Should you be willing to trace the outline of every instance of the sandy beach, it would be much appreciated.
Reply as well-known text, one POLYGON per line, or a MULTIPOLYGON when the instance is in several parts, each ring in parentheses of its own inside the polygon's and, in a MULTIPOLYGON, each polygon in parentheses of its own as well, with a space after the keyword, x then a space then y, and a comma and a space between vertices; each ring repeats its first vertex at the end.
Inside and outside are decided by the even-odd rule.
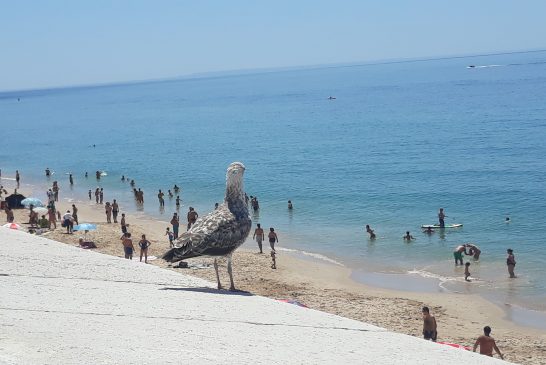
MULTIPOLYGON (((421 337, 422 320, 421 307, 429 306, 438 323, 438 340, 472 346, 486 324, 491 326, 498 345, 508 361, 525 364, 546 364, 546 334, 542 331, 517 325, 504 319, 505 314, 502 309, 478 296, 446 293, 417 293, 373 288, 356 282, 350 278, 351 272, 348 268, 318 261, 301 259, 278 249, 276 270, 271 269, 271 259, 269 254, 259 254, 251 242, 247 241, 234 255, 234 276, 237 289, 276 299, 294 299, 314 309, 373 324, 400 333, 421 337)), ((141 215, 127 214, 127 221, 136 249, 134 260, 139 260, 138 240, 143 233, 153 243, 149 250, 150 264, 179 271, 214 282, 215 276, 211 258, 197 258, 188 260, 190 268, 182 269, 173 267, 159 258, 168 248, 168 241, 164 231, 170 224, 141 215)), ((88 202, 77 202, 79 222, 98 224, 97 230, 88 233, 87 238, 97 245, 96 251, 113 256, 123 257, 123 250, 120 242, 121 230, 119 224, 107 224, 103 206, 88 202)), ((68 234, 58 223, 58 229, 44 233, 45 237, 76 246, 81 233, 68 234)), ((15 222, 28 222, 28 210, 15 210, 15 222)), ((224 261, 220 267, 221 280, 225 285, 229 282, 224 261)), ((72 202, 60 201, 57 206, 62 213, 71 207, 72 202)))

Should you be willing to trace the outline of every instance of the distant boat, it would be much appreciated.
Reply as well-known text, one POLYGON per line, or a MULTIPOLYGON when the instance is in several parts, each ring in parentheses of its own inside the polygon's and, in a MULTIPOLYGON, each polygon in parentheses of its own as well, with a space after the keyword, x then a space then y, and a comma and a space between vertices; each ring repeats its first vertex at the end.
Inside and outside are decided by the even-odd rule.
POLYGON ((328 100, 335 100, 336 98, 337 97, 329 96, 328 100))
POLYGON ((474 68, 477 66, 473 65, 469 65, 469 66, 466 67, 468 68, 474 68))

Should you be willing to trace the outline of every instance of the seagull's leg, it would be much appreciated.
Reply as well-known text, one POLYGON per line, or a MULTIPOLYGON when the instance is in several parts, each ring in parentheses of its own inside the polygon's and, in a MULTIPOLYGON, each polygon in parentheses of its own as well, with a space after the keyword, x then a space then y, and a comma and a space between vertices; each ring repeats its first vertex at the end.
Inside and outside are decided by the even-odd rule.
POLYGON ((218 267, 217 259, 215 257, 214 262, 214 267, 216 274, 218 286, 218 289, 222 289, 222 287, 220 281, 218 267))
POLYGON ((230 291, 234 291, 236 290, 234 285, 232 271, 232 254, 229 254, 227 257, 227 267, 229 275, 230 281, 230 291))

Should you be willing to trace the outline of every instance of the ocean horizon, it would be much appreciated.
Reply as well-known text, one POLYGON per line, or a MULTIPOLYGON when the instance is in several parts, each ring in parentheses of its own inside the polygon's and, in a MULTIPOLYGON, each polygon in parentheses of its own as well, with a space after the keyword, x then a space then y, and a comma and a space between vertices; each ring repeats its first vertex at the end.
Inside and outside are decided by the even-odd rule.
POLYGON ((156 197, 158 188, 165 192, 176 184, 181 187, 182 215, 190 205, 203 215, 223 199, 226 166, 232 161, 241 161, 247 166, 245 181, 247 194, 259 197, 260 212, 251 214, 254 223, 276 228, 283 248, 319 254, 340 262, 359 273, 379 275, 402 274, 440 281, 440 290, 479 294, 505 304, 546 312, 546 282, 544 246, 546 147, 542 140, 546 133, 546 110, 542 100, 546 90, 546 51, 404 62, 292 70, 111 85, 0 93, 0 115, 4 140, 0 154, 2 179, 20 171, 23 183, 40 190, 58 179, 62 198, 86 199, 87 191, 98 186, 105 188, 105 202, 116 198, 127 211, 137 212, 168 221, 175 210, 174 199, 166 199, 165 211, 160 210, 156 197), (472 283, 464 283, 463 269, 454 265, 452 253, 457 244, 473 241, 483 252, 479 262, 471 261, 472 283), (421 233, 420 225, 436 223, 439 207, 446 209, 446 223, 462 223, 463 228, 440 230, 429 236, 421 233), (129 183, 120 181, 123 174, 145 192, 144 209, 135 205, 129 183), (517 280, 508 280, 505 261, 507 247, 515 250, 517 280), (379 238, 369 241, 364 228, 369 223, 379 238), (407 244, 401 238, 407 230, 417 239, 407 244), (47 166, 56 173, 47 181, 43 172, 47 166), (108 174, 98 181, 93 175, 98 169, 108 174), (68 185, 68 173, 74 174, 75 186, 68 185), (287 210, 287 200, 293 201, 294 210, 287 210))

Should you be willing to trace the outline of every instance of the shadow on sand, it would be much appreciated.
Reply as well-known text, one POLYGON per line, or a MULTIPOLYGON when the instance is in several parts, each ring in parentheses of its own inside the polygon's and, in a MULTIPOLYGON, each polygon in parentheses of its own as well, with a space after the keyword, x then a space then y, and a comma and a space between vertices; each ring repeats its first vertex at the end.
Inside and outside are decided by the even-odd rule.
POLYGON ((253 294, 249 292, 239 290, 231 291, 224 289, 219 290, 217 289, 205 287, 193 287, 189 288, 175 287, 164 287, 158 290, 160 290, 184 291, 193 292, 198 292, 212 294, 230 295, 245 296, 253 296, 253 294))

